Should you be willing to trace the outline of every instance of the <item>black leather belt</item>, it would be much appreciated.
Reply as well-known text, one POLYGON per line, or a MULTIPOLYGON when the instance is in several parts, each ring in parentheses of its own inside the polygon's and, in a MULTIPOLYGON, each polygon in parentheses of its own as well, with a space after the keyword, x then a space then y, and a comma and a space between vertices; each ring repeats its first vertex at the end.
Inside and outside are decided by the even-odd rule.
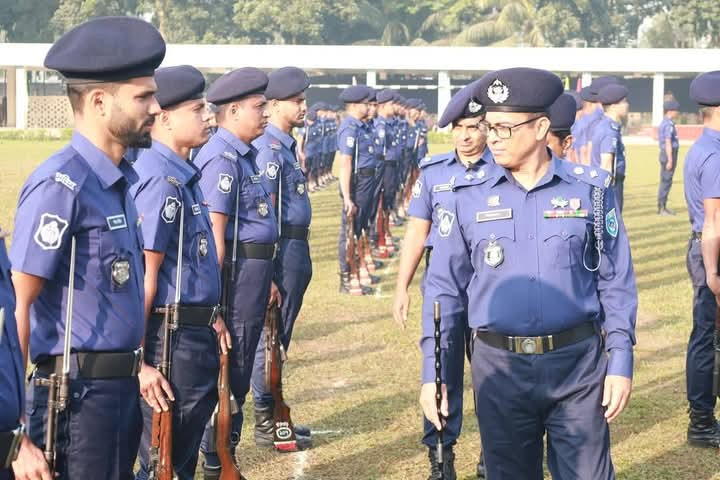
POLYGON ((697 232, 693 231, 691 234, 691 240, 701 240, 702 238, 702 232, 697 232))
POLYGON ((525 354, 541 354, 550 352, 581 341, 596 334, 595 326, 593 322, 585 322, 574 327, 552 335, 527 337, 517 336, 508 336, 493 332, 478 330, 475 331, 475 336, 486 344, 493 347, 506 350, 514 353, 525 354))
POLYGON ((384 160, 384 164, 396 165, 399 162, 396 160, 384 160))
MULTIPOLYGON (((71 360, 78 364, 78 375, 90 379, 104 379, 134 377, 138 374, 143 357, 143 350, 141 348, 128 352, 79 352, 71 354, 71 360)), ((37 372, 44 376, 48 376, 53 373, 58 375, 62 374, 62 355, 50 357, 37 364, 37 372)))
POLYGON ((24 426, 22 425, 14 430, 6 432, 0 432, 0 469, 10 469, 12 462, 16 460, 20 446, 24 433, 24 426))
POLYGON ((304 227, 282 224, 281 227, 281 238, 289 239, 302 240, 307 241, 309 237, 309 227, 304 227))
MULTIPOLYGON (((202 306, 180 305, 176 307, 174 305, 169 308, 177 308, 179 313, 179 325, 192 326, 213 326, 217 315, 220 310, 218 306, 202 306)), ((151 312, 150 319, 154 321, 163 321, 167 307, 154 307, 151 312)))
MULTIPOLYGON (((275 244, 240 243, 237 243, 237 254, 239 257, 253 259, 273 259, 275 254, 276 248, 275 244)), ((232 241, 226 241, 226 259, 230 260, 233 246, 232 241)))
POLYGON ((376 169, 374 168, 358 168, 357 170, 357 174, 358 176, 369 177, 374 177, 376 174, 376 169))

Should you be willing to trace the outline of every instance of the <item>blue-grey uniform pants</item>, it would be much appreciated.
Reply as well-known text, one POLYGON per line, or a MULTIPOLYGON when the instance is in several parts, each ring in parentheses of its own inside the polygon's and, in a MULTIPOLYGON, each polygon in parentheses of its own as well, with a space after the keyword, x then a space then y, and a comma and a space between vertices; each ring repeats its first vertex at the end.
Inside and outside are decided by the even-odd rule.
MULTIPOLYGON (((242 407, 250 387, 250 380, 256 351, 263 329, 273 271, 273 261, 269 259, 258 259, 238 258, 234 282, 229 289, 229 307, 225 320, 232 337, 232 348, 229 355, 230 387, 238 406, 238 413, 232 416, 231 435, 232 450, 239 443, 243 420, 242 407)), ((201 450, 205 456, 207 466, 219 466, 219 460, 215 452, 208 450, 215 443, 210 441, 210 436, 216 433, 207 425, 201 444, 201 450)), ((232 246, 229 241, 226 245, 226 258, 232 251, 232 246)), ((224 268, 230 268, 227 264, 224 268)))
POLYGON ((601 404, 607 363, 602 341, 599 334, 579 342, 542 355, 523 355, 488 346, 479 339, 473 340, 472 372, 478 418, 488 478, 495 480, 543 480, 543 436, 547 433, 548 467, 555 480, 607 480, 615 478, 610 455, 610 439, 608 427, 601 404))
MULTIPOLYGON (((217 386, 219 363, 217 337, 212 327, 188 326, 180 326, 174 333, 171 345, 171 366, 170 381, 175 398, 173 406, 173 468, 178 479, 183 480, 193 480, 196 468, 199 448, 205 426, 210 419, 218 399, 217 386)), ((159 364, 162 358, 163 332, 163 322, 152 317, 148 324, 145 347, 145 359, 147 364, 155 366, 159 364)), ((153 412, 150 406, 143 400, 141 404, 144 423, 143 432, 139 453, 140 467, 136 479, 141 480, 148 479, 148 466, 153 412)))
POLYGON ((716 398, 712 393, 714 354, 713 340, 715 327, 714 325, 717 305, 715 297, 706 284, 706 274, 702 256, 700 239, 690 239, 686 260, 686 264, 693 287, 693 325, 688 344, 686 362, 686 377, 687 395, 690 406, 694 409, 706 411, 714 410, 716 403, 716 398))
MULTIPOLYGON (((280 242, 275 264, 275 281, 282 297, 281 314, 281 340, 286 352, 288 351, 295 322, 302 306, 303 298, 312 277, 312 266, 308 242, 304 240, 288 239, 283 238, 280 242)), ((260 337, 256 353, 252 377, 252 383, 255 405, 261 408, 273 406, 272 394, 267 390, 265 380, 265 334, 260 337)))
POLYGON ((395 210, 396 196, 400 181, 398 170, 399 170, 397 161, 392 161, 388 162, 385 162, 383 177, 383 206, 385 211, 391 211, 395 210))
MULTIPOLYGON (((375 184, 375 176, 362 176, 358 175, 356 178, 355 195, 356 215, 355 213, 354 230, 356 235, 359 236, 364 228, 367 228, 371 211, 375 184)), ((340 271, 345 273, 349 272, 349 266, 346 259, 346 225, 347 223, 345 210, 343 205, 341 216, 341 226, 338 244, 338 250, 340 271)))
POLYGON ((658 193, 658 205, 662 207, 666 206, 668 197, 670 192, 677 163, 678 150, 674 148, 672 153, 673 157, 672 168, 669 172, 666 168, 667 161, 665 152, 661 152, 659 157, 660 171, 660 179, 658 193))
MULTIPOLYGON (((69 404, 65 411, 59 415, 56 442, 56 471, 62 480, 90 479, 129 480, 134 478, 133 470, 142 431, 142 417, 140 407, 139 383, 137 377, 129 377, 113 379, 85 379, 77 375, 77 362, 71 361, 69 404)), ((45 433, 47 417, 48 387, 35 386, 34 378, 40 375, 36 370, 31 379, 26 400, 26 419, 29 437, 42 451, 45 446, 45 433)))
POLYGON ((624 201, 624 186, 625 174, 618 174, 615 178, 612 187, 615 197, 617 210, 621 213, 623 209, 624 201))

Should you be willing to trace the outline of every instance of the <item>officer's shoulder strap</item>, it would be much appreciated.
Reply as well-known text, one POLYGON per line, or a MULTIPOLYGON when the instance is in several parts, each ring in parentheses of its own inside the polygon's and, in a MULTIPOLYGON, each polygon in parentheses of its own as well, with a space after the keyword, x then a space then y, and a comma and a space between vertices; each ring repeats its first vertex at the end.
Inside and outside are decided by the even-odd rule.
POLYGON ((596 167, 574 163, 566 160, 560 160, 560 164, 567 175, 592 186, 605 189, 609 186, 611 180, 610 173, 598 167, 596 167))
POLYGON ((420 163, 419 167, 422 169, 426 168, 432 165, 436 165, 437 164, 442 163, 449 159, 453 154, 451 151, 446 153, 438 154, 428 157, 424 158, 420 163))
POLYGON ((69 150, 51 160, 52 164, 49 164, 45 175, 43 175, 45 181, 58 183, 65 187, 71 192, 73 196, 77 196, 88 177, 90 170, 77 152, 72 149, 67 149, 69 150))

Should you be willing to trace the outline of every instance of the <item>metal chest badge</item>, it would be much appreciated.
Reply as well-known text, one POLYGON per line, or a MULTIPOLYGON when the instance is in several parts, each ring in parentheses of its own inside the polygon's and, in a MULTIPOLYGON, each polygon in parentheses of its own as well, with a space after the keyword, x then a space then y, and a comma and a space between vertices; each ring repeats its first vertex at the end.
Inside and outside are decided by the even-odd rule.
POLYGON ((300 182, 296 183, 296 193, 301 196, 305 194, 306 190, 306 184, 303 182, 300 182))
POLYGON ((267 201, 263 199, 259 199, 256 204, 258 215, 262 217, 267 217, 269 213, 269 207, 267 201))
POLYGON ((493 268, 497 268, 504 260, 504 251, 501 245, 497 243, 493 237, 484 250, 484 260, 487 265, 493 268))
POLYGON ((123 287, 128 281, 130 277, 130 263, 128 259, 119 258, 114 260, 111 266, 111 274, 113 283, 117 287, 123 287))
POLYGON ((199 247, 198 245, 199 254, 201 257, 205 257, 207 255, 208 251, 208 240, 207 238, 203 233, 199 241, 199 247))

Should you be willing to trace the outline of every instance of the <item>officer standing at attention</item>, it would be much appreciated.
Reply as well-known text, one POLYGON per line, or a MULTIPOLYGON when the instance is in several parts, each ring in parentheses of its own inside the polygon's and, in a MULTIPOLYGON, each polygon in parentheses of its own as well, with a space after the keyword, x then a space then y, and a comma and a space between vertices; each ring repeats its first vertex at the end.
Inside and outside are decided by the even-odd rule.
POLYGON ((594 130, 598 122, 603 118, 604 114, 601 102, 599 102, 597 97, 601 89, 607 85, 620 83, 618 78, 613 76, 602 76, 592 81, 590 85, 581 90, 581 96, 585 103, 584 109, 585 113, 583 116, 584 120, 579 130, 577 138, 579 153, 579 159, 582 164, 589 165, 591 161, 592 143, 592 138, 594 130))
MULTIPOLYGON (((218 130, 201 150, 194 163, 202 174, 199 184, 205 198, 209 204, 210 216, 219 262, 223 269, 234 270, 234 277, 221 287, 228 292, 228 310, 225 317, 232 339, 232 349, 230 353, 230 387, 240 410, 232 417, 231 448, 233 454, 239 441, 243 423, 242 407, 249 389, 253 363, 258 343, 263 330, 266 306, 282 300, 272 280, 275 247, 278 237, 276 216, 269 196, 262 184, 262 177, 255 164, 257 150, 250 143, 262 134, 267 124, 266 100, 264 94, 268 81, 267 75, 256 68, 246 67, 231 71, 218 78, 209 88, 206 99, 218 106, 218 130)), ((217 452, 209 450, 216 432, 208 426, 200 448, 205 456, 205 478, 212 478, 219 472, 220 464, 217 452)))
MULTIPOLYGON (((425 250, 431 255, 422 284, 423 299, 422 316, 424 333, 433 332, 433 301, 440 301, 443 318, 457 317, 456 321, 446 322, 454 328, 443 331, 441 337, 447 346, 444 364, 447 374, 443 379, 447 386, 448 412, 443 429, 444 479, 451 480, 456 478, 453 447, 461 431, 463 411, 463 385, 467 315, 466 285, 456 285, 446 278, 468 278, 472 273, 471 266, 455 256, 462 251, 445 248, 446 244, 437 239, 447 235, 452 221, 451 209, 454 183, 456 179, 475 176, 484 167, 493 162, 491 153, 486 146, 486 128, 483 122, 484 112, 482 106, 471 99, 473 84, 469 84, 453 96, 438 124, 440 128, 452 124, 451 132, 455 149, 426 159, 420 163, 420 175, 414 187, 408 213, 410 221, 405 237, 396 286, 393 314, 395 321, 405 329, 410 302, 408 290, 425 250), (455 271, 456 267, 466 268, 467 272, 455 271)), ((439 479, 441 473, 435 449, 437 431, 433 424, 424 419, 423 443, 429 448, 430 472, 429 480, 439 479)), ((422 337, 421 344, 424 352, 431 352, 424 360, 428 367, 422 371, 429 374, 422 382, 434 382, 434 339, 431 335, 422 337)))
POLYGON ((555 156, 565 159, 570 155, 574 153, 572 129, 576 117, 577 107, 576 99, 566 91, 549 107, 548 112, 550 123, 550 129, 548 135, 548 146, 552 151, 555 156))
POLYGON ((686 363, 686 377, 690 419, 687 435, 688 443, 695 446, 713 448, 720 448, 720 428, 714 414, 717 399, 713 393, 714 335, 717 304, 720 294, 720 278, 718 271, 720 250, 720 70, 698 75, 690 85, 690 97, 699 104, 704 126, 703 132, 687 153, 684 168, 684 179, 685 195, 692 231, 687 254, 687 266, 693 288, 693 327, 689 340, 686 363))
POLYGON ((389 220, 390 214, 394 209, 398 162, 398 158, 393 127, 395 109, 394 105, 395 93, 390 89, 384 89, 376 93, 377 107, 377 115, 374 121, 376 132, 376 153, 381 164, 382 175, 378 191, 380 203, 378 208, 382 209, 382 215, 378 217, 382 219, 384 225, 376 225, 377 231, 384 234, 382 238, 378 237, 378 257, 387 259, 395 249, 389 227, 389 220))
MULTIPOLYGON (((5 237, 10 233, 0 228, 0 308, 2 312, 0 316, 0 368, 0 480, 9 480, 13 478, 10 467, 13 461, 17 458, 18 450, 34 449, 29 439, 25 436, 22 422, 24 409, 25 380, 25 373, 22 354, 18 337, 17 325, 15 319, 15 296, 11 280, 10 264, 5 244, 5 237)), ((24 467, 17 464, 16 468, 20 470, 24 467)))
MULTIPOLYGON (((312 265, 308 241, 312 211, 307 189, 307 181, 296 154, 296 142, 292 135, 292 129, 304 125, 306 107, 305 91, 310 85, 309 76, 302 70, 295 67, 283 67, 271 73, 265 95, 267 99, 270 118, 264 134, 252 142, 258 152, 256 163, 263 177, 263 184, 272 201, 272 207, 277 214, 280 238, 276 257, 274 261, 274 280, 282 296, 281 311, 280 340, 287 353, 296 320, 303 303, 303 298, 312 277, 312 265)), ((255 409, 255 444, 262 447, 273 447, 274 422, 272 394, 268 391, 265 379, 265 335, 261 335, 256 352, 252 381, 255 409)), ((310 431, 305 426, 293 425, 299 448, 308 448, 310 444, 310 431)))
POLYGON ((664 216, 675 215, 674 211, 667 208, 667 200, 672 184, 675 170, 677 165, 677 161, 679 145, 677 132, 674 121, 679 113, 680 105, 676 100, 672 99, 664 102, 664 117, 658 128, 659 155, 660 171, 660 181, 658 193, 658 214, 664 216))
MULTIPOLYGON (((448 234, 437 239, 464 253, 459 257, 473 272, 471 279, 445 277, 461 286, 468 281, 468 321, 473 333, 471 371, 488 478, 543 479, 543 438, 547 434, 549 471, 554 478, 613 479, 608 422, 614 421, 627 405, 631 389, 637 296, 629 243, 605 172, 567 162, 551 155, 546 146, 550 123, 547 110, 563 91, 562 80, 548 71, 525 68, 514 68, 487 73, 476 86, 474 98, 487 109, 488 144, 497 164, 455 182, 454 207, 446 222, 448 234)), ((423 384, 420 401, 427 418, 440 427, 435 405, 435 383, 423 384)), ((423 379, 431 378, 430 363, 424 362, 423 379)), ((429 358, 431 345, 423 345, 424 358, 429 358)), ((457 321, 456 317, 443 315, 443 322, 457 321)), ((456 328, 450 323, 444 330, 456 328)))
MULTIPOLYGON (((68 95, 74 113, 75 129, 70 144, 41 164, 26 181, 19 196, 11 255, 14 285, 17 296, 16 315, 21 348, 36 366, 31 379, 27 398, 28 432, 33 444, 44 449, 48 390, 39 380, 62 372, 69 278, 73 247, 76 243, 69 406, 58 418, 55 470, 60 479, 131 479, 142 429, 137 373, 142 359, 141 341, 144 333, 142 244, 138 216, 128 188, 137 181, 137 174, 123 156, 127 147, 147 148, 151 145, 150 130, 160 109, 155 98, 154 72, 165 56, 165 44, 159 32, 148 22, 128 17, 103 17, 85 23, 67 32, 51 47, 45 59, 45 67, 59 71, 66 78, 68 95), (72 412, 72 427, 66 412, 72 412)), ((52 478, 39 449, 29 447, 15 465, 15 476, 20 479, 52 478)))
POLYGON ((314 104, 307 112, 305 116, 304 128, 302 128, 302 135, 298 144, 298 152, 302 152, 302 159, 304 159, 303 169, 307 178, 308 192, 312 193, 316 190, 317 184, 317 179, 316 174, 320 148, 319 141, 320 131, 318 127, 318 123, 317 110, 314 104))
POLYGON ((621 212, 623 208, 624 192, 624 184, 626 165, 625 147, 622 141, 622 121, 628 114, 628 104, 627 100, 628 90, 624 85, 612 84, 601 88, 596 98, 603 105, 604 117, 593 127, 591 139, 591 167, 599 167, 610 172, 612 186, 614 191, 618 210, 621 212))
POLYGON ((145 400, 143 407, 144 426, 140 452, 140 469, 136 479, 148 479, 153 409, 159 412, 168 410, 167 398, 173 399, 173 469, 178 478, 190 480, 194 477, 199 448, 204 429, 217 402, 217 381, 219 370, 218 341, 224 353, 230 347, 231 341, 220 312, 220 270, 207 207, 198 183, 201 174, 187 159, 192 148, 207 142, 210 133, 209 114, 203 96, 205 81, 201 72, 190 65, 159 69, 155 75, 158 90, 156 96, 162 110, 156 119, 152 132, 152 147, 144 151, 134 166, 140 179, 131 189, 137 209, 143 220, 141 224, 144 243, 145 285, 145 358, 139 374, 140 390, 145 400), (171 377, 167 379, 155 368, 162 363, 165 309, 175 304, 176 288, 180 288, 178 324, 172 326, 175 338, 171 342, 171 377), (176 284, 178 265, 182 270, 180 286, 176 284), (182 260, 178 261, 178 249, 182 248, 182 260), (184 232, 180 246, 180 227, 184 232))

